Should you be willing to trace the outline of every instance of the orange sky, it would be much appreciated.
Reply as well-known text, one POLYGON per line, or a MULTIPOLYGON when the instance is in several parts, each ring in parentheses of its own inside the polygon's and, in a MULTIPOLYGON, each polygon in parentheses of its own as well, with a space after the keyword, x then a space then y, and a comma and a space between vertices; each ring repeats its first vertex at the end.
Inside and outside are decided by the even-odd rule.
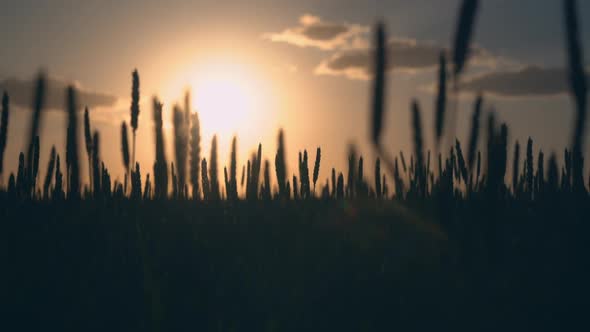
MULTIPOLYGON (((29 81, 41 66, 62 84, 75 81, 88 95, 103 94, 116 98, 113 104, 90 106, 93 125, 101 134, 103 148, 102 157, 116 179, 121 176, 119 127, 122 120, 128 121, 132 69, 140 71, 142 100, 138 136, 138 159, 142 165, 142 174, 151 173, 153 154, 151 99, 156 94, 165 102, 164 120, 170 121, 173 102, 181 102, 186 86, 193 86, 194 106, 200 108, 203 130, 203 152, 208 158, 211 135, 219 133, 220 163, 226 164, 232 134, 239 137, 240 163, 244 162, 260 141, 263 145, 263 155, 272 161, 276 150, 276 135, 279 127, 285 128, 291 173, 296 170, 297 151, 307 149, 314 157, 316 146, 322 146, 321 182, 329 175, 332 167, 345 172, 347 145, 353 141, 365 155, 371 170, 375 158, 368 143, 369 95, 364 58, 370 39, 368 32, 376 17, 382 17, 388 25, 396 68, 391 75, 384 140, 393 154, 402 149, 410 153, 409 104, 413 97, 421 103, 427 146, 432 143, 433 84, 437 72, 430 64, 449 43, 453 32, 457 1, 449 1, 447 8, 441 8, 438 1, 393 1, 386 3, 343 0, 285 2, 257 0, 246 8, 242 2, 224 1, 217 3, 174 0, 164 8, 160 2, 89 1, 82 3, 59 0, 50 5, 24 0, 8 0, 0 18, 0 35, 8 44, 0 66, 0 91, 10 77, 29 81), (229 82, 231 94, 225 97, 219 86, 229 82), (205 98, 198 98, 203 91, 207 91, 205 98)), ((498 1, 482 6, 474 40, 481 50, 466 76, 474 86, 490 89, 486 97, 485 110, 495 108, 501 120, 509 122, 511 141, 518 139, 522 145, 530 135, 535 139, 535 150, 540 147, 546 152, 555 151, 561 161, 563 147, 569 144, 573 111, 570 99, 563 93, 562 84, 547 91, 527 69, 537 65, 544 75, 559 75, 564 62, 560 7, 547 0, 498 1), (501 91, 479 77, 505 74, 518 75, 527 91, 501 91), (500 16, 504 22, 503 27, 496 24, 500 16)), ((15 171, 19 151, 23 149, 30 116, 29 108, 15 106, 11 115, 5 170, 15 171)), ((46 111, 42 128, 42 175, 50 146, 55 144, 60 152, 65 144, 63 110, 46 111)), ((474 94, 466 92, 460 102, 457 135, 463 142, 467 138, 474 94)), ((584 36, 590 35, 590 4, 580 1, 584 36)), ((172 140, 169 130, 167 138, 169 160, 173 160, 172 140)))

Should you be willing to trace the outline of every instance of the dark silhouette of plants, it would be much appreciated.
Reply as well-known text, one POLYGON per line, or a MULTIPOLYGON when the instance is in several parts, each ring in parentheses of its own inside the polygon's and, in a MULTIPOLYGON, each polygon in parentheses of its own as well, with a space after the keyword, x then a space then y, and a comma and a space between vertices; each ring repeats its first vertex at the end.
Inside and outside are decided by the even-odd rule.
POLYGON ((93 184, 93 191, 95 198, 99 198, 102 194, 101 189, 101 185, 102 173, 100 157, 100 142, 99 133, 95 132, 93 136, 92 147, 92 158, 93 184))
POLYGON ((162 111, 162 105, 157 98, 154 98, 153 103, 153 115, 155 131, 155 155, 154 172, 153 170, 154 178, 155 190, 154 194, 156 199, 164 199, 167 197, 168 189, 168 169, 165 152, 165 147, 163 130, 162 111))
POLYGON ((210 156, 209 163, 209 199, 215 201, 220 200, 220 190, 218 177, 217 150, 217 137, 215 134, 212 139, 210 156))
POLYGON ((414 136, 413 137, 414 148, 415 154, 417 158, 416 160, 415 175, 416 188, 418 191, 418 195, 423 196, 425 193, 426 187, 424 171, 424 157, 423 146, 422 129, 420 111, 419 106, 417 101, 413 101, 412 106, 412 124, 414 136))
POLYGON ((381 179, 381 165, 380 160, 381 159, 377 158, 375 164, 375 190, 376 196, 377 198, 381 198, 383 191, 381 179))
POLYGON ((0 180, 2 179, 4 160, 4 155, 7 143, 8 132, 9 112, 9 103, 10 105, 9 97, 5 91, 2 97, 1 108, 2 106, 0 117, 0 180))
POLYGON ((210 187, 208 175, 207 164, 206 159, 203 158, 202 161, 201 165, 202 185, 204 200, 208 202, 211 198, 209 197, 211 196, 210 191, 210 187))
POLYGON ((32 168, 30 174, 31 175, 30 182, 31 187, 33 196, 35 195, 37 179, 39 167, 40 145, 40 143, 39 136, 36 136, 33 142, 32 151, 33 155, 32 168))
POLYGON ((473 112, 471 128, 469 139, 468 154, 467 158, 468 164, 469 172, 470 174, 473 170, 476 154, 477 146, 479 138, 480 120, 483 101, 483 97, 480 95, 478 95, 474 107, 474 112, 473 112))
POLYGON ((129 150, 128 131, 126 122, 123 121, 121 127, 121 149, 123 164, 125 171, 124 188, 124 192, 127 193, 127 183, 130 172, 130 157, 129 150))
POLYGON ((77 136, 78 135, 77 126, 77 102, 76 91, 71 85, 67 90, 67 108, 68 126, 66 148, 68 172, 68 198, 77 199, 80 197, 80 185, 79 166, 77 136))
POLYGON ((466 185, 469 183, 469 177, 467 167, 464 159, 459 140, 456 140, 455 150, 457 158, 458 165, 458 169, 461 176, 461 177, 466 185))
POLYGON ((175 106, 173 110, 174 140, 176 166, 178 182, 177 184, 180 198, 185 198, 184 188, 186 184, 186 170, 188 150, 188 130, 190 125, 186 119, 186 112, 185 114, 179 106, 175 106))
POLYGON ((374 72, 373 90, 372 129, 372 140, 374 145, 378 147, 380 143, 380 139, 382 130, 382 123, 385 106, 386 75, 387 63, 386 36, 384 23, 378 23, 376 29, 375 37, 374 72))
POLYGON ((403 151, 400 151, 400 157, 403 170, 404 173, 407 173, 407 166, 406 161, 404 156, 403 151))
POLYGON ((293 196, 294 200, 299 200, 300 192, 298 184, 298 181, 297 176, 293 175, 292 181, 293 185, 293 196))
POLYGON ((526 165, 525 169, 526 179, 526 190, 528 199, 532 199, 533 191, 534 193, 533 186, 534 173, 533 150, 533 142, 530 136, 527 143, 526 158, 526 165))
POLYGON ((19 155, 18 169, 17 173, 16 182, 17 193, 19 196, 23 196, 26 190, 26 177, 25 172, 26 174, 25 157, 24 155, 21 151, 19 155))
POLYGON ((49 159, 45 178, 43 186, 43 198, 45 199, 49 199, 49 192, 52 180, 54 175, 54 171, 56 162, 56 153, 55 146, 52 146, 49 159))
POLYGON ((367 194, 364 177, 364 160, 362 156, 360 156, 358 160, 358 164, 357 177, 355 186, 356 192, 356 196, 360 197, 361 198, 366 198, 367 194))
POLYGON ((512 170, 512 186, 513 192, 515 196, 519 194, 520 190, 519 185, 519 177, 520 171, 519 173, 520 157, 520 146, 518 141, 516 141, 514 149, 513 165, 512 170))
POLYGON ((454 39, 454 43, 453 62, 454 66, 453 71, 455 81, 462 71, 469 55, 472 36, 472 32, 477 12, 479 1, 477 0, 463 0, 460 10, 459 18, 457 28, 454 39))
POLYGON ((176 200, 179 199, 179 193, 178 178, 175 172, 175 169, 174 162, 171 162, 170 166, 170 170, 172 186, 172 198, 176 200))
MULTIPOLYGON (((233 137, 231 145, 230 160, 230 172, 228 181, 227 195, 230 200, 238 200, 237 181, 237 138, 233 137)), ((268 190, 270 190, 269 184, 268 180, 264 180, 268 190)), ((265 178, 266 176, 266 172, 268 172, 268 167, 265 163, 265 178)))
POLYGON ((36 82, 33 100, 33 111, 30 129, 29 132, 29 138, 27 146, 28 147, 26 159, 25 173, 23 175, 22 183, 25 188, 21 188, 29 194, 32 189, 32 178, 34 151, 34 141, 38 134, 42 118, 42 110, 44 105, 46 84, 44 73, 38 75, 36 82))
POLYGON ((246 195, 247 199, 251 194, 251 190, 250 188, 251 182, 251 160, 249 160, 247 161, 246 172, 246 195))
MULTIPOLYGON (((270 177, 270 162, 267 160, 265 160, 264 165, 264 169, 263 173, 264 175, 264 186, 262 192, 262 198, 267 201, 272 199, 272 189, 270 177)), ((235 182, 233 184, 229 183, 235 191, 236 186, 235 182)), ((236 196, 232 199, 237 199, 237 191, 232 194, 236 196)), ((235 181, 235 177, 234 176, 234 181, 235 181)))
POLYGON ((139 103, 140 97, 140 84, 139 75, 137 69, 132 72, 132 81, 131 104, 130 109, 131 127, 133 132, 132 153, 131 162, 132 166, 135 162, 136 142, 136 132, 138 128, 138 119, 140 111, 139 103))
POLYGON ((287 172, 285 159, 285 155, 284 134, 281 128, 278 135, 278 144, 277 151, 275 157, 275 169, 279 191, 279 197, 282 199, 286 199, 290 194, 286 187, 287 176, 287 172))
POLYGON ((88 172, 89 184, 93 183, 92 178, 93 174, 92 169, 92 156, 93 150, 92 143, 93 137, 92 139, 90 120, 88 107, 86 107, 84 113, 84 129, 85 147, 87 156, 88 164, 88 172))
POLYGON ((458 101, 460 76, 468 59, 471 49, 471 41, 472 37, 479 4, 479 0, 463 0, 461 6, 453 42, 453 53, 452 57, 453 65, 453 87, 455 98, 455 108, 452 110, 449 130, 451 141, 455 134, 455 128, 457 112, 456 108, 458 101))
POLYGON ((135 163, 135 169, 131 174, 131 199, 140 200, 142 197, 142 189, 141 176, 140 167, 139 163, 135 163))
POLYGON ((446 68, 446 61, 445 56, 442 51, 439 58, 438 91, 436 102, 435 121, 435 134, 437 150, 442 136, 444 123, 444 119, 447 99, 446 95, 447 91, 446 83, 447 79, 446 68))
POLYGON ((356 150, 353 145, 350 145, 348 152, 348 167, 346 191, 347 191, 347 198, 351 199, 354 197, 355 191, 356 173, 355 169, 357 161, 356 150))
POLYGON ((537 172, 535 176, 535 184, 536 188, 535 193, 535 198, 540 198, 539 194, 540 195, 543 195, 545 191, 545 185, 544 164, 544 155, 543 151, 539 151, 538 155, 537 164, 537 172))
POLYGON ((249 200, 253 200, 258 199, 259 183, 260 171, 261 167, 262 151, 261 143, 260 145, 259 143, 257 153, 252 155, 251 159, 248 163, 247 171, 246 198, 249 200))
POLYGON ((570 89, 576 104, 576 115, 572 140, 573 166, 573 185, 576 192, 580 192, 584 191, 583 174, 583 157, 582 157, 587 108, 587 90, 586 73, 584 69, 582 48, 580 44, 580 37, 577 16, 577 6, 575 0, 565 0, 564 5, 568 62, 568 72, 570 89))
POLYGON ((247 166, 243 165, 241 175, 240 185, 243 189, 245 182, 245 175, 246 167, 247 166))
POLYGON ((200 159, 200 126, 198 114, 196 112, 191 115, 190 144, 190 177, 192 188, 192 195, 193 199, 198 200, 200 197, 199 182, 200 159))
POLYGON ((300 189, 301 195, 300 195, 302 199, 308 199, 311 195, 310 181, 309 177, 308 158, 307 150, 304 150, 302 159, 300 157, 300 189))
POLYGON ((340 200, 344 199, 344 178, 342 173, 339 173, 337 183, 336 197, 340 200))
POLYGON ((149 172, 146 176, 145 184, 143 194, 143 200, 146 201, 151 199, 151 186, 150 175, 149 172))
POLYGON ((336 172, 335 168, 332 168, 331 177, 332 189, 331 194, 334 199, 336 197, 337 185, 336 172))
POLYGON ((56 200, 60 200, 64 198, 63 177, 63 173, 61 172, 60 157, 58 153, 56 158, 55 175, 55 184, 52 196, 52 198, 56 200))
POLYGON ((110 174, 107 168, 105 167, 104 162, 101 162, 101 182, 100 180, 101 193, 102 197, 106 198, 110 198, 112 194, 111 179, 110 174))
POLYGON ((316 183, 318 179, 320 167, 321 159, 321 149, 322 148, 318 147, 316 152, 316 156, 314 164, 313 175, 313 179, 314 193, 315 191, 316 183))

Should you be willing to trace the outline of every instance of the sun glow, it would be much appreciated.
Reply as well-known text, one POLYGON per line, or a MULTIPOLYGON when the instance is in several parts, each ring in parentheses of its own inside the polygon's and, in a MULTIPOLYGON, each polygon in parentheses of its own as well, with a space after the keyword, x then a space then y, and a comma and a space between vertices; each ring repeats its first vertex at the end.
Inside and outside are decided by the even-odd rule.
POLYGON ((193 86, 193 105, 199 113, 203 123, 213 127, 219 132, 226 133, 236 131, 247 122, 249 118, 253 117, 256 103, 255 92, 251 90, 247 83, 243 81, 241 77, 227 73, 223 73, 201 78, 197 78, 193 86))
POLYGON ((168 86, 170 90, 168 101, 172 103, 182 100, 181 93, 189 89, 191 93, 192 106, 194 111, 198 112, 204 134, 217 134, 225 137, 260 130, 259 126, 261 122, 269 112, 268 107, 269 93, 261 78, 253 73, 252 68, 228 62, 214 64, 210 63, 194 67, 177 76, 174 83, 168 86))

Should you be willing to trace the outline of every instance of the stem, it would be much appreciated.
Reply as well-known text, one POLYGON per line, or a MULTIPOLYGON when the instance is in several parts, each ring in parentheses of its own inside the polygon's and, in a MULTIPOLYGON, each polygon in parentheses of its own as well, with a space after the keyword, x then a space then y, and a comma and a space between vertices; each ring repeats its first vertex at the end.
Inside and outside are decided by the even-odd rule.
POLYGON ((91 159, 89 155, 88 160, 88 167, 89 175, 88 173, 89 179, 89 190, 92 189, 93 189, 92 169, 91 159))
POLYGON ((453 79, 452 107, 450 109, 449 130, 449 134, 447 137, 447 146, 453 146, 454 142, 453 140, 456 136, 456 121, 458 109, 459 99, 459 93, 458 80, 459 80, 458 76, 454 76, 453 79))
POLYGON ((135 156, 136 138, 136 130, 133 130, 132 154, 131 163, 131 168, 135 167, 135 156))
POLYGON ((393 160, 390 155, 386 153, 386 152, 380 144, 374 145, 374 146, 377 153, 384 162, 387 170, 393 178, 395 173, 394 170, 395 169, 393 160))

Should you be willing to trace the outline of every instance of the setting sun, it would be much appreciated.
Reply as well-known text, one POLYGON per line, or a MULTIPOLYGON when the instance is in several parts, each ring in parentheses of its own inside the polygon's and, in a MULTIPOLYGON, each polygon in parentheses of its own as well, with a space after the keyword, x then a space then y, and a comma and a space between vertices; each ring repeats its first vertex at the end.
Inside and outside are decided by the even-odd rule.
POLYGON ((256 105, 255 91, 251 91, 250 87, 239 77, 226 74, 221 75, 207 76, 201 79, 197 78, 193 86, 193 105, 200 114, 202 121, 222 132, 230 132, 237 129, 251 116, 256 105))
POLYGON ((179 102, 178 90, 190 89, 192 100, 192 106, 199 114, 205 134, 216 134, 227 136, 258 129, 259 120, 265 118, 269 112, 269 97, 268 85, 263 83, 261 78, 253 69, 246 66, 229 62, 201 65, 196 65, 177 76, 174 83, 168 86, 172 93, 168 95, 168 103, 179 102))

